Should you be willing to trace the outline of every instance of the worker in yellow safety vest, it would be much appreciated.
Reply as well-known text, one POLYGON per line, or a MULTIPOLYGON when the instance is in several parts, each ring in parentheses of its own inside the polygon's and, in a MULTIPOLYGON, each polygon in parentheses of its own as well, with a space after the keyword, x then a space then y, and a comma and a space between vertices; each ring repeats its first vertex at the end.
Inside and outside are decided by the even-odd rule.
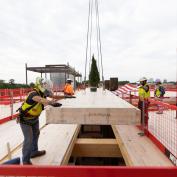
MULTIPOLYGON (((156 79, 155 81, 155 85, 154 98, 159 101, 162 101, 165 93, 165 91, 164 87, 163 87, 160 79, 156 79)), ((158 108, 157 114, 163 114, 163 106, 161 104, 157 104, 157 108, 158 108)))
MULTIPOLYGON (((47 152, 44 150, 39 151, 38 148, 38 140, 40 132, 39 129, 39 117, 42 111, 43 109, 44 111, 44 106, 49 105, 56 107, 60 107, 61 105, 62 104, 55 102, 57 101, 53 99, 51 100, 46 99, 46 97, 53 97, 52 91, 50 90, 51 86, 43 79, 37 76, 35 85, 33 91, 30 92, 22 105, 19 109, 19 114, 18 121, 20 125, 24 138, 23 146, 22 151, 22 158, 23 164, 32 164, 30 158, 32 158, 44 155, 47 152)), ((59 99, 64 98, 63 96, 56 98, 59 99)))
POLYGON ((148 100, 150 97, 150 89, 148 84, 147 83, 147 78, 143 77, 139 80, 140 84, 140 85, 138 89, 139 98, 138 107, 141 111, 141 124, 143 121, 143 113, 144 115, 144 121, 146 127, 148 123, 148 110, 149 100, 148 100))
POLYGON ((73 85, 72 87, 71 83, 74 82, 72 80, 68 78, 65 85, 64 90, 64 94, 67 95, 72 95, 70 96, 74 95, 73 85))

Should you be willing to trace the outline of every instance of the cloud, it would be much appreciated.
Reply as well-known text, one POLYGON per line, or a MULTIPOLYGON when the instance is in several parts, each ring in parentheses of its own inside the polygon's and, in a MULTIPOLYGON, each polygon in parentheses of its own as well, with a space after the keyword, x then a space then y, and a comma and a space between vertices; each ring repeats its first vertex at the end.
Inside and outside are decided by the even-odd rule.
MULTIPOLYGON (((25 82, 24 64, 27 62, 29 66, 43 66, 46 64, 64 64, 68 63, 84 74, 86 38, 88 9, 88 1, 78 0, 73 1, 71 0, 66 1, 62 0, 42 0, 28 1, 0 0, 0 79, 8 80, 13 78, 18 82, 25 82)), ((126 80, 135 81, 143 76, 155 78, 158 77, 162 79, 165 78, 168 80, 176 80, 177 38, 177 0, 171 0, 119 0, 99 1, 101 34, 104 70, 104 74, 106 79, 112 76, 119 77, 119 80, 126 80)), ((36 74, 29 72, 29 76, 30 82, 34 80, 36 74)), ((93 40, 92 53, 97 53, 95 40, 93 40)))

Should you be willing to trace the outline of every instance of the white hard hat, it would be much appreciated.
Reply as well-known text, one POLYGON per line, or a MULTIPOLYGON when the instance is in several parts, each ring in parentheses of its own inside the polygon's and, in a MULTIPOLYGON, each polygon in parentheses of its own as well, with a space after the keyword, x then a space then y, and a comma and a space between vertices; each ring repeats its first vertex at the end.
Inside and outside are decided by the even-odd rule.
POLYGON ((67 82, 73 82, 72 79, 69 78, 68 77, 67 82))
POLYGON ((147 81, 147 78, 145 77, 143 77, 139 79, 139 82, 146 81, 147 81))

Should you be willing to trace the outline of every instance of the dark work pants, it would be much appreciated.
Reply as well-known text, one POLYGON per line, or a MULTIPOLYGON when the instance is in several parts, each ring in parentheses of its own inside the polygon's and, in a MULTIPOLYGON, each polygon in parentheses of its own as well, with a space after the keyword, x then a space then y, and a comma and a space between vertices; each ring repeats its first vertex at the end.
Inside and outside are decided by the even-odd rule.
POLYGON ((20 124, 24 138, 23 146, 22 151, 22 161, 27 163, 31 161, 30 160, 31 155, 37 151, 38 151, 38 140, 40 132, 39 127, 39 122, 38 118, 36 118, 38 119, 31 123, 35 123, 33 125, 23 124, 25 123, 20 123, 20 124))
MULTIPOLYGON (((144 103, 144 121, 146 127, 148 124, 148 108, 149 104, 146 100, 144 103)), ((141 111, 141 125, 143 121, 143 101, 140 101, 139 99, 138 106, 138 107, 141 111)))

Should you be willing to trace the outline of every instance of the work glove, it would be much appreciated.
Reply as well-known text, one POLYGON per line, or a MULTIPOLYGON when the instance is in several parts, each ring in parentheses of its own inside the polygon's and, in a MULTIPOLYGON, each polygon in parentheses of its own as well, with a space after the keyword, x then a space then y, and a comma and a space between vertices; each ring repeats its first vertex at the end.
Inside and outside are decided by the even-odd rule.
POLYGON ((57 107, 61 107, 63 105, 60 103, 53 103, 49 105, 52 105, 50 106, 57 107))

